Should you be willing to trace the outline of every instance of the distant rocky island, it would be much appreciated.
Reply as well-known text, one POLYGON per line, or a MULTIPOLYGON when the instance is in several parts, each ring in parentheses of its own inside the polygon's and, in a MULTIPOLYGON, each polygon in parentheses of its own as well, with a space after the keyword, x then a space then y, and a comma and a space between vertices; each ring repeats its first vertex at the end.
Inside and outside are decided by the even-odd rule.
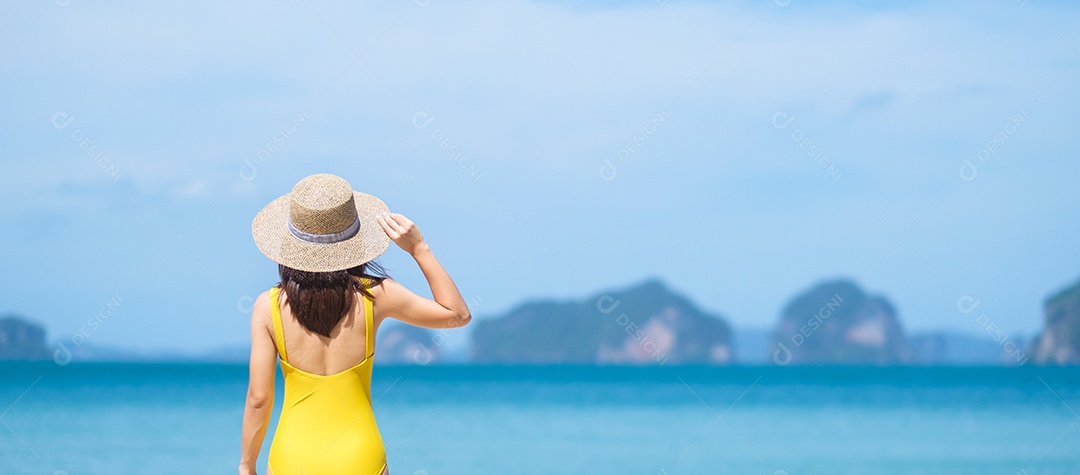
MULTIPOLYGON (((917 364, 936 365, 1039 364, 1080 365, 1080 282, 1052 294, 1044 303, 1044 328, 1035 339, 989 331, 983 332, 925 331, 906 336, 895 306, 885 296, 868 294, 852 280, 840 278, 817 283, 793 296, 783 308, 775 327, 733 330, 723 316, 706 312, 656 278, 574 301, 536 300, 520 304, 505 313, 475 318, 467 351, 460 343, 450 354, 442 347, 446 333, 392 322, 380 329, 375 359, 378 364, 425 365, 435 363, 520 364, 620 364, 643 365, 690 364, 836 364, 875 365, 917 364)), ((47 343, 45 327, 21 316, 10 314, 0 318, 0 360, 31 360, 56 359, 59 365, 72 361, 247 361, 250 350, 247 344, 196 354, 142 352, 85 344, 75 346, 47 343)))
POLYGON ((1036 362, 1044 364, 1080 364, 1080 282, 1079 282, 1049 297, 1044 304, 1044 329, 1034 342, 1034 355, 1036 362))
POLYGON ((686 298, 670 290, 658 280, 651 280, 626 289, 601 293, 582 300, 560 302, 547 300, 525 303, 500 316, 476 321, 472 341, 471 360, 478 363, 579 364, 680 364, 694 363, 727 364, 733 360, 730 327, 722 317, 704 312, 686 298))
POLYGON ((883 297, 868 295, 853 282, 841 279, 818 284, 794 297, 784 308, 774 334, 773 362, 777 364, 900 364, 912 362, 913 357, 893 305, 883 297))
POLYGON ((442 360, 441 359, 439 340, 435 337, 436 333, 430 330, 401 323, 390 323, 380 327, 378 334, 374 359, 376 363, 385 364, 411 364, 424 365, 442 360))
POLYGON ((45 340, 45 330, 43 326, 31 322, 20 316, 14 315, 7 315, 0 318, 0 360, 31 360, 46 359, 50 357, 45 340))
MULTIPOLYGON (((1008 347, 991 338, 961 332, 960 331, 925 331, 913 334, 908 337, 908 344, 912 351, 915 363, 925 365, 1020 365, 1030 362, 1023 349, 1008 347)), ((1025 338, 1017 337, 1008 341, 1022 342, 1025 338)))

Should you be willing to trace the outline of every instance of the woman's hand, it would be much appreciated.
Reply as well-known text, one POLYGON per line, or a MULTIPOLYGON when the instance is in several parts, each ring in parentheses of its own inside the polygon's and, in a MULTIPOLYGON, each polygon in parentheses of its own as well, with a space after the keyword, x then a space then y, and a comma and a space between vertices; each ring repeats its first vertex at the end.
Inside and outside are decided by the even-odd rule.
POLYGON ((389 237, 403 250, 413 256, 416 256, 418 252, 429 249, 423 238, 419 230, 412 221, 400 214, 394 213, 387 213, 375 218, 389 237))
POLYGON ((250 467, 246 467, 242 465, 242 466, 239 467, 239 475, 257 475, 256 471, 254 468, 250 467))

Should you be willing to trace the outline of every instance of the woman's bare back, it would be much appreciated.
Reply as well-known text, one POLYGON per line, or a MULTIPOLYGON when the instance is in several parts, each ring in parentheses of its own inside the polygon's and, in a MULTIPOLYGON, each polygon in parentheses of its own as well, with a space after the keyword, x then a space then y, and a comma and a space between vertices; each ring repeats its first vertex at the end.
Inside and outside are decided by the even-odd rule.
MULTIPOLYGON (((331 332, 328 338, 303 327, 292 313, 287 302, 288 298, 286 292, 280 292, 281 319, 283 328, 286 354, 291 365, 306 372, 321 375, 332 375, 349 369, 360 363, 368 353, 365 343, 366 340, 363 309, 363 296, 357 293, 348 312, 331 332)), ((379 319, 373 318, 373 331, 377 331, 379 319)), ((374 295, 379 290, 377 285, 372 291, 374 295)), ((268 322, 268 328, 272 335, 273 330, 268 322)), ((266 320, 270 323, 270 314, 266 320)))

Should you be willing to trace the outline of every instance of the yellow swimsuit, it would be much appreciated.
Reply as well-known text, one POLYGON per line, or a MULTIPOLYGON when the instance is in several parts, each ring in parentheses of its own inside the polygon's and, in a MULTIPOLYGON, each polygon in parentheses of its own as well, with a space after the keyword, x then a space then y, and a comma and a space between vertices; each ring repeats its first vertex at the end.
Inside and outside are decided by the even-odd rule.
POLYGON ((270 292, 275 344, 279 353, 285 388, 284 402, 276 432, 269 453, 269 470, 275 475, 381 474, 386 465, 385 449, 373 414, 370 389, 374 341, 372 300, 363 295, 366 336, 366 357, 354 367, 336 374, 324 376, 306 372, 289 364, 286 353, 279 301, 279 288, 275 287, 270 292))

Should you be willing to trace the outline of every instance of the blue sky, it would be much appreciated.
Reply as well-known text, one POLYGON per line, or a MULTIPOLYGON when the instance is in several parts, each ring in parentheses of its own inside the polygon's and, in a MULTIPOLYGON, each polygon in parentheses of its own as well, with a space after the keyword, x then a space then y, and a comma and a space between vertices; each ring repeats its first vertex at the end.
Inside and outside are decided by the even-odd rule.
MULTIPOLYGON (((1080 8, 1066 2, 971 2, 863 8, 834 2, 605 2, 584 7, 568 2, 385 2, 374 6, 310 0, 271 3, 95 4, 73 0, 0 5, 0 201, 1 309, 45 322, 54 341, 89 330, 88 344, 199 351, 247 341, 247 299, 275 283, 276 271, 251 242, 250 221, 261 207, 308 173, 335 172, 416 221, 481 318, 526 299, 581 297, 655 276, 738 326, 770 327, 788 297, 823 279, 845 276, 894 301, 908 330, 946 328, 978 334, 984 326, 956 308, 963 296, 978 298, 989 321, 1011 333, 1033 333, 1039 329, 1046 295, 1080 278, 1079 134, 1080 8)), ((420 272, 395 248, 381 259, 397 280, 424 291, 420 272)))

